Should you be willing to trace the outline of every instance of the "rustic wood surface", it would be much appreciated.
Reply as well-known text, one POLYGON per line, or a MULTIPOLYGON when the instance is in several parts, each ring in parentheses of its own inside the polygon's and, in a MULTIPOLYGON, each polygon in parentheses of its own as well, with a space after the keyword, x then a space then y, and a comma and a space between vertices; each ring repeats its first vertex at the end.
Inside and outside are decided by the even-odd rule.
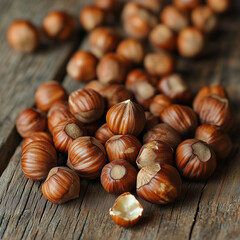
MULTIPOLYGON (((210 38, 204 55, 195 60, 177 59, 177 70, 182 73, 194 92, 204 85, 218 82, 226 87, 234 106, 237 117, 237 126, 232 136, 234 144, 234 149, 230 157, 224 162, 220 163, 214 175, 206 181, 198 182, 184 181, 182 193, 178 201, 172 204, 157 206, 140 199, 144 209, 144 216, 137 225, 130 229, 125 229, 114 224, 107 211, 113 204, 116 197, 105 192, 98 180, 93 181, 81 180, 81 191, 80 198, 61 205, 55 205, 47 201, 41 193, 42 182, 34 182, 28 179, 23 175, 20 162, 21 152, 19 144, 21 140, 15 129, 15 120, 19 112, 23 109, 34 104, 34 92, 40 84, 53 78, 63 83, 69 92, 83 86, 65 75, 65 65, 74 50, 78 48, 87 48, 87 38, 79 45, 82 33, 59 47, 46 50, 44 48, 33 55, 22 56, 16 54, 10 50, 5 41, 5 34, 0 35, 2 44, 0 48, 1 54, 0 62, 1 70, 0 107, 1 111, 0 118, 0 173, 3 172, 0 178, 0 239, 150 239, 240 239, 240 154, 238 150, 240 139, 240 86, 239 82, 240 68, 240 50, 239 46, 240 38, 240 3, 232 11, 220 17, 220 22, 217 32, 210 38)), ((89 1, 36 1, 16 0, 12 1, 0 0, 1 17, 0 28, 6 33, 7 26, 13 18, 30 17, 39 25, 44 14, 51 9, 67 9, 71 12, 77 14, 79 9, 89 1)))

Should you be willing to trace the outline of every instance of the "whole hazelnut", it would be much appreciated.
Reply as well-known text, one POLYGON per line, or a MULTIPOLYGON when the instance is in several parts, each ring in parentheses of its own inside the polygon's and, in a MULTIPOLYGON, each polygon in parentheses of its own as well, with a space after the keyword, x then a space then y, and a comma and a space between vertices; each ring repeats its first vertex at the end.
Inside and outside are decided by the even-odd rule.
POLYGON ((151 11, 151 12, 158 13, 160 11, 164 1, 160 0, 147 0, 149 1, 143 0, 133 0, 133 2, 135 2, 139 4, 143 7, 151 11))
POLYGON ((87 31, 91 31, 95 28, 103 24, 105 19, 105 14, 103 10, 102 9, 95 6, 88 6, 84 8, 83 8, 79 15, 79 19, 82 27, 87 31))
POLYGON ((197 180, 209 178, 215 170, 216 168, 216 156, 212 148, 202 141, 197 139, 189 139, 184 141, 178 146, 178 147, 176 151, 176 163, 177 167, 180 172, 184 177, 197 180))
POLYGON ((161 50, 172 51, 175 49, 176 45, 176 38, 175 34, 167 25, 163 24, 158 24, 158 25, 154 27, 151 31, 149 36, 149 40, 152 46, 158 50, 161 50))
POLYGON ((39 111, 32 108, 27 108, 19 113, 19 114, 16 121, 16 127, 18 132, 23 139, 32 135, 36 132, 43 131, 46 129, 47 125, 47 119, 45 115, 39 111))
POLYGON ((159 204, 166 204, 175 201, 180 194, 181 190, 182 184, 181 178, 177 170, 173 166, 166 164, 157 164, 159 163, 143 167, 138 173, 137 178, 137 194, 142 198, 152 203, 159 204))
POLYGON ((215 125, 222 127, 225 131, 230 131, 233 127, 235 121, 234 114, 230 106, 229 100, 225 98, 221 98, 221 97, 215 95, 211 95, 204 98, 200 101, 195 110, 198 114, 201 122, 203 124, 205 123, 215 125))
POLYGON ((165 7, 161 13, 160 18, 160 19, 162 22, 164 24, 174 31, 176 32, 180 32, 182 29, 186 28, 189 24, 189 20, 187 14, 179 9, 172 5, 169 5, 165 7))
POLYGON ((75 21, 73 17, 69 14, 65 12, 61 11, 53 11, 49 13, 48 13, 43 20, 42 27, 43 30, 47 37, 54 40, 61 41, 68 39, 73 33, 75 28, 75 21))
POLYGON ((31 142, 23 149, 21 158, 22 170, 26 177, 32 180, 45 180, 51 168, 56 167, 57 165, 57 154, 55 149, 52 144, 47 141, 40 141, 36 140, 31 142))
POLYGON ((146 55, 144 59, 144 66, 147 72, 151 75, 159 77, 169 74, 173 71, 174 67, 174 62, 173 58, 166 54, 162 53, 150 53, 146 55))
POLYGON ((184 0, 175 0, 173 1, 175 6, 180 9, 183 10, 193 10, 200 4, 201 0, 186 0, 188 1, 184 0))
POLYGON ((16 51, 22 53, 29 53, 35 51, 39 44, 40 35, 38 30, 30 21, 24 20, 18 20, 11 23, 11 24, 8 29, 7 35, 7 39, 10 46, 16 51))
POLYGON ((168 164, 173 165, 173 148, 167 143, 158 140, 154 140, 156 141, 149 142, 143 145, 139 152, 138 157, 137 155, 136 163, 139 169, 140 169, 146 166, 158 163, 161 164, 168 164))
POLYGON ((103 146, 98 140, 93 137, 85 136, 87 137, 80 137, 76 139, 71 143, 69 147, 68 154, 67 166, 74 170, 74 171, 78 173, 78 175, 84 178, 90 179, 94 179, 99 177, 101 173, 101 171, 103 167, 107 162, 107 158, 105 150, 103 146))
POLYGON ((146 121, 145 114, 143 109, 139 104, 135 103, 130 100, 125 101, 117 104, 110 108, 107 113, 106 117, 106 121, 109 128, 114 134, 124 135, 127 134, 138 136, 143 129, 146 121))
POLYGON ((109 163, 104 166, 102 170, 101 177, 101 183, 103 187, 108 193, 118 195, 133 190, 136 184, 137 171, 136 170, 130 163, 125 160, 121 159, 122 160, 116 160, 109 163))
POLYGON ((64 120, 58 123, 53 129, 53 140, 55 148, 59 151, 63 153, 67 154, 68 152, 69 147, 72 142, 79 137, 86 135, 86 130, 84 126, 78 121, 74 118, 69 118, 71 119, 64 120))
POLYGON ((204 42, 204 37, 200 30, 194 27, 188 27, 186 28, 185 28, 179 33, 177 41, 178 50, 180 54, 184 57, 191 58, 196 56, 200 54, 203 48, 204 42))
POLYGON ((231 4, 231 1, 229 0, 206 0, 207 4, 214 12, 218 13, 222 13, 228 10, 231 4))
POLYGON ((79 177, 75 172, 70 169, 66 167, 56 167, 51 169, 46 180, 45 181, 42 186, 42 191, 43 195, 47 198, 47 200, 55 204, 61 204, 73 199, 78 198, 80 193, 80 181, 79 177))
POLYGON ((174 149, 178 148, 177 147, 181 142, 181 138, 178 132, 173 128, 169 125, 165 123, 161 123, 159 124, 158 124, 153 127, 144 135, 143 140, 144 143, 153 142, 151 141, 159 140, 167 143, 174 149))
POLYGON ((204 32, 208 33, 212 32, 215 28, 217 24, 217 18, 213 11, 207 6, 198 6, 192 11, 191 15, 191 19, 193 23, 193 25, 201 31, 204 32))
POLYGON ((216 155, 217 159, 225 159, 230 153, 232 149, 232 143, 230 138, 227 133, 223 131, 220 127, 208 124, 204 124, 199 126, 196 130, 195 134, 195 138, 203 141, 210 145, 214 151, 216 155))
POLYGON ((159 95, 155 95, 155 96, 151 102, 149 107, 150 111, 154 116, 158 116, 159 117, 161 113, 162 113, 164 109, 172 104, 171 99, 166 96, 163 94, 157 94, 159 95))
POLYGON ((140 65, 143 61, 145 54, 145 49, 143 45, 140 41, 137 40, 132 38, 128 38, 120 42, 116 50, 116 52, 118 55, 123 57, 133 64, 136 65, 140 65))
POLYGON ((144 132, 146 132, 155 126, 159 123, 159 118, 153 115, 151 112, 145 111, 146 123, 145 122, 144 132))
POLYGON ((171 74, 169 75, 164 77, 160 79, 157 86, 158 90, 164 94, 172 100, 173 102, 183 104, 189 103, 192 97, 192 94, 189 88, 182 78, 179 74, 171 74))
POLYGON ((182 137, 191 136, 193 135, 198 125, 198 119, 197 115, 191 108, 187 106, 183 106, 175 104, 168 107, 161 113, 160 118, 163 122, 168 124, 176 130, 182 137))
POLYGON ((95 133, 95 138, 101 142, 103 144, 105 144, 107 140, 113 136, 114 136, 114 135, 109 128, 106 123, 100 127, 95 133))
POLYGON ((37 108, 44 112, 47 112, 55 102, 67 100, 68 97, 66 92, 63 86, 57 82, 55 81, 50 81, 40 85, 37 90, 35 94, 35 99, 37 108))
POLYGON ((108 159, 110 162, 116 160, 120 159, 124 159, 134 165, 140 149, 142 145, 141 144, 139 140, 135 137, 130 135, 115 135, 110 138, 109 138, 105 144, 106 151, 108 156, 108 159))
POLYGON ((67 66, 67 71, 70 76, 75 80, 82 82, 86 82, 94 79, 95 77, 96 79, 96 68, 98 61, 96 57, 92 54, 90 52, 82 51, 77 51, 71 58, 67 66))
POLYGON ((97 71, 97 76, 99 81, 105 84, 110 83, 123 83, 125 79, 127 72, 127 68, 126 64, 121 57, 114 53, 109 53, 105 55, 104 55, 97 66, 96 73, 97 71))
POLYGON ((101 58, 107 53, 109 52, 113 52, 117 46, 120 40, 120 37, 118 33, 114 30, 110 28, 104 27, 98 27, 91 32, 89 36, 89 43, 91 51, 96 57, 101 58))
POLYGON ((78 89, 70 94, 69 99, 69 105, 70 111, 76 119, 83 123, 91 123, 99 119, 100 119, 104 112, 104 100, 102 96, 98 93, 95 91, 91 89, 78 89))
POLYGON ((109 85, 107 85, 102 83, 97 80, 93 80, 89 82, 85 87, 85 88, 92 89, 99 93, 107 86, 109 85))

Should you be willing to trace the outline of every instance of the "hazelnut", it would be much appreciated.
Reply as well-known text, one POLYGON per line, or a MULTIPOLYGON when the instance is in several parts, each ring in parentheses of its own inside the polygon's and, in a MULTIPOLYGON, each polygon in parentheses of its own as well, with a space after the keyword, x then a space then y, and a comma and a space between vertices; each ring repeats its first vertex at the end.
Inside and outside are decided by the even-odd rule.
POLYGON ((230 153, 232 149, 232 143, 230 138, 227 133, 224 132, 220 127, 208 124, 204 124, 199 126, 196 130, 195 134, 195 138, 203 141, 210 145, 214 151, 216 155, 217 159, 225 159, 230 153))
POLYGON ((187 14, 184 12, 183 12, 174 6, 173 5, 169 5, 165 7, 161 13, 160 18, 163 24, 164 24, 174 31, 176 32, 180 32, 182 29, 186 28, 189 24, 189 20, 187 14))
POLYGON ((161 79, 160 80, 157 86, 158 90, 163 93, 173 101, 173 102, 178 103, 185 104, 189 102, 191 100, 192 96, 190 89, 188 87, 179 74, 172 74, 167 76, 166 76, 161 79))
POLYGON ((136 65, 140 65, 143 61, 145 54, 145 49, 143 45, 140 41, 137 40, 132 38, 128 38, 120 42, 117 48, 116 52, 118 55, 123 57, 133 64, 136 65))
POLYGON ((25 138, 25 139, 22 145, 21 150, 23 151, 24 148, 30 143, 34 141, 46 141, 52 144, 53 144, 53 140, 50 134, 49 134, 45 132, 35 132, 34 134, 29 137, 25 138))
POLYGON ((135 2, 142 6, 143 7, 151 11, 151 12, 158 13, 160 10, 162 6, 163 2, 162 0, 147 0, 149 1, 143 0, 133 0, 133 2, 135 2))
POLYGON ((124 159, 134 165, 137 157, 142 145, 141 144, 139 140, 135 137, 130 135, 115 135, 110 138, 109 138, 105 144, 106 151, 108 156, 108 159, 110 162, 116 160, 120 159, 124 159))
POLYGON ((154 140, 156 141, 149 142, 143 145, 139 152, 138 157, 137 155, 136 163, 139 169, 140 169, 146 166, 158 163, 161 164, 168 164, 173 165, 173 148, 167 143, 158 140, 154 140))
POLYGON ((88 6, 84 8, 83 8, 81 12, 80 11, 79 19, 82 27, 87 31, 91 31, 95 28, 103 24, 105 19, 105 14, 103 10, 95 6, 88 6))
POLYGON ((230 131, 233 127, 235 120, 234 115, 229 103, 229 100, 225 98, 221 98, 221 97, 215 95, 211 95, 204 98, 200 101, 195 110, 199 115, 200 120, 203 125, 205 123, 215 125, 222 127, 225 131, 230 131))
POLYGON ((89 36, 89 42, 91 51, 96 57, 101 58, 107 53, 109 52, 113 52, 117 46, 120 40, 120 37, 113 29, 105 27, 98 27, 91 32, 89 36))
POLYGON ((152 128, 144 135, 143 140, 144 143, 153 142, 151 141, 159 140, 168 143, 174 150, 181 142, 181 138, 178 132, 173 128, 169 125, 165 123, 161 123, 159 124, 158 124, 152 128))
POLYGON ((151 75, 159 77, 169 74, 173 71, 174 67, 174 62, 173 58, 166 54, 162 53, 150 53, 146 55, 144 59, 144 66, 147 72, 151 75))
POLYGON ((146 121, 144 111, 140 105, 131 101, 132 100, 127 100, 125 101, 117 104, 110 108, 107 113, 106 117, 106 121, 108 126, 111 131, 115 134, 123 135, 128 134, 136 136, 140 134, 140 133, 143 129, 146 121))
POLYGON ((26 177, 32 180, 42 180, 46 179, 50 169, 57 166, 57 154, 55 149, 52 144, 47 141, 40 141, 36 140, 31 142, 26 146, 23 149, 21 158, 22 170, 26 177))
POLYGON ((95 138, 101 142, 103 144, 105 144, 107 140, 113 136, 114 136, 114 135, 109 128, 106 123, 102 125, 95 133, 95 138))
POLYGON ((172 127, 177 131, 178 131, 181 136, 184 137, 193 135, 194 132, 198 125, 198 119, 197 115, 191 108, 187 106, 183 106, 175 104, 176 105, 171 105, 164 110, 161 114, 160 118, 163 122, 168 124, 172 127))
POLYGON ((75 28, 75 21, 73 17, 69 14, 65 12, 59 11, 52 11, 46 15, 43 21, 42 26, 43 30, 47 37, 54 40, 61 41, 68 39, 73 33, 75 28))
POLYGON ((101 173, 101 171, 103 167, 107 162, 107 158, 105 150, 103 146, 98 140, 93 137, 85 136, 87 137, 80 137, 76 139, 71 143, 69 147, 68 154, 67 166, 69 167, 78 173, 78 175, 84 178, 90 179, 94 179, 99 177, 101 173))
POLYGON ((95 77, 96 79, 96 68, 98 61, 96 57, 92 54, 88 52, 84 51, 77 51, 71 58, 67 66, 67 71, 70 76, 75 80, 82 82, 86 82, 94 79, 95 77))
POLYGON ((154 27, 151 31, 149 36, 149 40, 152 46, 158 50, 161 50, 172 51, 175 49, 176 45, 176 38, 175 34, 167 25, 163 24, 158 24, 158 25, 154 27))
POLYGON ((37 108, 44 112, 47 112, 55 102, 67 100, 68 97, 66 92, 63 86, 57 82, 55 81, 50 81, 40 85, 37 90, 35 94, 35 99, 37 108))
POLYGON ((222 13, 228 10, 231 4, 231 1, 229 0, 206 0, 207 4, 214 12, 218 13, 222 13))
POLYGON ((183 10, 193 10, 200 4, 201 0, 186 0, 188 1, 184 0, 175 0, 173 1, 175 6, 180 9, 183 10))
POLYGON ((179 53, 184 57, 191 58, 196 56, 199 55, 203 48, 204 42, 204 37, 202 33, 197 28, 193 27, 187 27, 180 32, 178 36, 177 43, 179 53))
POLYGON ((47 123, 47 119, 45 115, 39 111, 32 108, 27 108, 19 113, 19 114, 16 121, 16 127, 18 132, 23 139, 32 135, 36 132, 43 131, 46 129, 47 123))
POLYGON ((68 149, 71 143, 77 138, 86 135, 86 131, 84 126, 78 121, 74 118, 69 118, 71 119, 64 120, 58 123, 53 129, 53 140, 55 148, 59 151, 66 154, 68 153, 68 149))
POLYGON ((85 88, 92 89, 99 93, 102 91, 100 90, 103 90, 107 85, 102 83, 97 80, 93 80, 89 82, 85 87, 85 88))
POLYGON ((177 167, 180 172, 184 177, 197 180, 209 178, 215 170, 216 168, 216 157, 214 152, 211 147, 210 148, 207 144, 200 140, 194 139, 190 139, 183 141, 178 147, 176 151, 176 163, 177 167))
POLYGON ((152 203, 159 204, 166 204, 175 201, 180 194, 181 190, 182 184, 181 178, 178 172, 174 167, 167 164, 157 164, 159 163, 143 167, 138 173, 137 178, 137 194, 142 198, 152 203))
POLYGON ((97 76, 99 81, 105 84, 110 83, 122 83, 126 80, 125 79, 127 72, 127 68, 126 64, 121 57, 114 53, 108 53, 102 58, 97 66, 96 73, 97 71, 97 76))
POLYGON ((130 227, 134 225, 138 222, 141 217, 143 213, 143 208, 140 202, 136 199, 134 195, 133 195, 128 192, 122 194, 116 199, 114 204, 113 207, 109 209, 109 213, 114 222, 119 225, 123 227, 130 227))
POLYGON ((217 24, 217 18, 213 11, 207 6, 198 6, 192 11, 191 15, 191 19, 193 23, 193 25, 201 31, 204 32, 208 33, 212 32, 215 28, 217 24))
POLYGON ((160 115, 166 107, 170 106, 172 102, 170 101, 172 100, 163 94, 159 94, 155 96, 151 102, 150 106, 149 108, 151 113, 155 116, 160 116, 160 115))
POLYGON ((224 98, 228 98, 226 91, 223 86, 217 85, 212 85, 210 86, 205 86, 201 89, 200 89, 198 93, 194 99, 193 104, 193 108, 195 112, 201 100, 206 97, 211 95, 215 95, 224 98))
POLYGON ((70 169, 66 167, 56 167, 51 169, 46 180, 45 181, 42 186, 42 191, 43 195, 47 198, 47 200, 55 204, 60 204, 64 203, 68 201, 79 197, 80 189, 80 181, 79 177, 75 172, 70 169))
POLYGON ((22 53, 29 53, 34 51, 38 47, 39 43, 40 36, 38 30, 30 21, 24 20, 19 20, 12 22, 8 29, 7 35, 7 39, 10 46, 16 51, 22 53))
POLYGON ((137 171, 136 170, 130 163, 125 160, 121 159, 122 160, 116 160, 109 163, 104 166, 102 170, 101 177, 101 183, 103 187, 108 193, 118 195, 133 190, 136 184, 137 171))
POLYGON ((111 12, 117 10, 117 8, 119 5, 118 0, 95 0, 94 5, 107 12, 111 12))
POLYGON ((146 121, 144 129, 145 132, 149 130, 155 126, 159 123, 158 117, 154 116, 151 112, 146 111, 145 113, 146 121))
POLYGON ((78 89, 70 94, 69 99, 69 105, 70 111, 76 119, 77 118, 80 122, 85 123, 91 123, 99 119, 100 119, 104 112, 104 100, 102 96, 98 93, 95 91, 91 89, 78 89))

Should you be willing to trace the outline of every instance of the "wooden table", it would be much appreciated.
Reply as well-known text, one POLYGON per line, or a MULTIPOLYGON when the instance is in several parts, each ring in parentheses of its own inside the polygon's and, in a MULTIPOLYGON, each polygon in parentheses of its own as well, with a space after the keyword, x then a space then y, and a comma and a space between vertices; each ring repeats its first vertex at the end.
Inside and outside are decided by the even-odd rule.
POLYGON ((80 48, 87 48, 85 33, 79 31, 73 39, 65 43, 54 46, 43 46, 40 50, 33 54, 23 56, 15 53, 8 47, 5 38, 8 25, 16 18, 28 18, 39 24, 46 13, 53 9, 65 9, 77 16, 80 9, 89 2, 85 0, 40 1, 34 0, 0 0, 0 27, 1 31, 0 42, 0 135, 0 239, 115 239, 236 239, 240 239, 240 155, 238 151, 238 144, 240 140, 240 129, 239 125, 240 115, 240 8, 239 2, 230 12, 220 17, 219 27, 216 33, 209 39, 204 56, 193 60, 188 60, 177 57, 177 71, 182 73, 184 77, 194 92, 205 84, 218 83, 225 85, 233 103, 237 117, 237 127, 233 134, 234 149, 230 157, 224 162, 219 164, 215 174, 208 180, 201 182, 184 181, 182 193, 178 201, 168 205, 154 205, 140 199, 144 209, 144 216, 137 226, 130 229, 125 229, 114 224, 107 211, 112 205, 116 197, 106 193, 98 181, 81 180, 81 191, 80 198, 62 205, 55 205, 47 201, 41 192, 42 182, 34 182, 28 179, 23 175, 20 162, 21 150, 21 139, 15 130, 15 121, 19 112, 25 108, 34 105, 34 94, 36 89, 40 84, 52 79, 62 82, 66 89, 70 92, 82 86, 68 77, 65 72, 66 64, 73 52, 80 48))

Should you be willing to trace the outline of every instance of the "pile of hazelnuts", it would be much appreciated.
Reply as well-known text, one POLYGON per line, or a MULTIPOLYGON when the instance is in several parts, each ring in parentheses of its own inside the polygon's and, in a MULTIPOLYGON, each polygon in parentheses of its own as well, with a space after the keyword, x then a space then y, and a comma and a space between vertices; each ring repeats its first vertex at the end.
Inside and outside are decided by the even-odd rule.
MULTIPOLYGON (((174 5, 165 6, 160 15, 161 23, 158 23, 156 15, 163 1, 157 0, 139 0, 126 3, 122 11, 123 29, 132 37, 121 41, 120 35, 112 28, 101 26, 115 17, 119 4, 114 0, 96 0, 95 5, 83 9, 80 14, 80 22, 83 28, 90 32, 89 37, 90 52, 80 50, 73 55, 67 66, 67 72, 75 81, 88 82, 85 88, 79 89, 68 95, 62 85, 54 81, 45 82, 36 90, 35 99, 37 109, 27 108, 18 115, 16 126, 19 133, 24 139, 21 160, 23 173, 31 180, 45 180, 42 186, 42 193, 50 201, 57 204, 79 197, 80 187, 80 178, 95 179, 100 177, 103 188, 110 194, 120 195, 109 212, 114 221, 121 226, 129 227, 136 223, 142 215, 143 208, 139 201, 129 192, 136 189, 138 196, 152 203, 163 204, 175 201, 181 193, 182 182, 181 177, 195 181, 209 178, 216 169, 217 162, 228 157, 232 148, 232 143, 228 133, 234 128, 234 117, 225 88, 217 85, 203 87, 194 98, 192 92, 179 74, 174 73, 174 61, 167 52, 172 51, 177 47, 180 54, 187 57, 193 57, 200 53, 203 43, 203 35, 213 30, 216 23, 216 13, 224 12, 229 6, 228 0, 207 0, 208 5, 199 5, 201 0, 174 0, 174 5), (157 52, 146 53, 145 45, 148 36, 151 44, 157 52), (59 155, 67 156, 67 162, 59 164, 59 155), (194 27, 189 27, 190 16, 194 27)), ((20 48, 26 45, 21 43, 20 48)))

